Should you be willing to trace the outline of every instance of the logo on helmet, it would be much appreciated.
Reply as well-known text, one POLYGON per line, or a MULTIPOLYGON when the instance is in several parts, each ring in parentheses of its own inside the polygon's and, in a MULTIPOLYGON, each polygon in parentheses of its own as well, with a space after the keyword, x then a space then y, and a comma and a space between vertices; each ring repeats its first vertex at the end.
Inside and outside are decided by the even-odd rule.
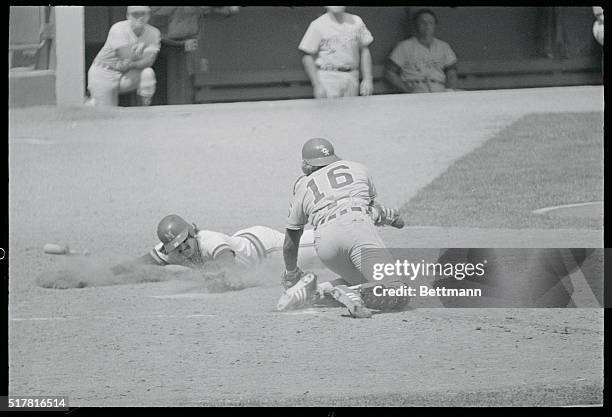
POLYGON ((171 232, 173 231, 169 231, 164 234, 164 236, 169 240, 171 240, 175 238, 176 236, 171 232))
POLYGON ((323 145, 317 145, 316 148, 317 149, 323 154, 326 156, 329 156, 330 154, 330 152, 328 148, 323 145))

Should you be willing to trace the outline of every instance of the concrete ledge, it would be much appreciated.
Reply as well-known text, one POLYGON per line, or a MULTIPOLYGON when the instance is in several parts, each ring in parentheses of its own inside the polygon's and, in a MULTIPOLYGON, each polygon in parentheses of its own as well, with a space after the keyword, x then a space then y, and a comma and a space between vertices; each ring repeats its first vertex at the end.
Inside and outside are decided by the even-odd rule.
POLYGON ((9 72, 9 107, 20 107, 44 105, 52 105, 56 104, 55 86, 55 71, 51 70, 34 70, 32 71, 17 71, 9 72))

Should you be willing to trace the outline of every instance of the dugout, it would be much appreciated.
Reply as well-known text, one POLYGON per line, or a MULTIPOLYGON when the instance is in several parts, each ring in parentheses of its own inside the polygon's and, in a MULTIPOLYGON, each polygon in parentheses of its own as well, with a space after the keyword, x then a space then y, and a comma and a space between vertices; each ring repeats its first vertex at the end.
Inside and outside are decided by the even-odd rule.
MULTIPOLYGON (((459 74, 462 88, 470 90, 564 85, 601 84, 601 48, 592 37, 593 11, 588 7, 433 7, 440 20, 437 32, 438 37, 450 43, 460 60, 459 74)), ((210 16, 204 18, 196 59, 201 69, 191 80, 184 80, 184 75, 168 72, 166 65, 158 75, 162 78, 156 103, 212 102, 312 97, 311 88, 302 68, 301 59, 297 46, 308 24, 323 12, 322 7, 242 7, 240 12, 230 17, 210 16), (184 91, 185 97, 169 97, 168 91, 184 91), (182 87, 186 82, 194 86, 191 90, 182 87)), ((385 59, 396 43, 406 38, 411 32, 410 15, 422 7, 350 7, 348 11, 361 16, 375 38, 371 48, 375 72, 375 94, 393 92, 382 78, 382 68, 385 59)), ((125 17, 125 7, 85 7, 87 67, 102 43, 111 24, 125 17)))
MULTIPOLYGON (((593 14, 591 7, 431 7, 440 18, 436 36, 450 44, 458 56, 460 87, 467 90, 596 84, 602 84, 602 49, 592 36, 593 14)), ((325 11, 320 7, 295 7, 281 6, 269 7, 243 6, 238 13, 228 17, 211 15, 204 18, 199 38, 199 48, 194 57, 197 67, 196 73, 189 77, 176 65, 160 62, 156 63, 159 87, 153 104, 171 104, 298 98, 312 97, 312 92, 301 62, 301 56, 297 46, 309 23, 325 11)), ((376 95, 393 92, 382 78, 382 69, 385 59, 395 45, 411 33, 410 16, 422 6, 409 7, 349 7, 347 11, 360 15, 376 39, 370 48, 373 57, 376 95)), ((126 6, 84 6, 84 75, 101 47, 112 24, 125 18, 126 6)), ((30 36, 20 20, 12 15, 10 21, 10 46, 26 41, 18 38, 30 36)), ((51 60, 52 64, 45 76, 53 78, 55 61, 51 60)))

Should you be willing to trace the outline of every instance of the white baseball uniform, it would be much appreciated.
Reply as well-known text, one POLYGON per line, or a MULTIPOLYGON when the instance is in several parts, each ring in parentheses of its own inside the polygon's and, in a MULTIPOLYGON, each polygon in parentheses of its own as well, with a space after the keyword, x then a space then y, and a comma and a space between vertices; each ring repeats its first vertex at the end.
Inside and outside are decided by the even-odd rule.
MULTIPOLYGON (((236 264, 246 269, 250 269, 271 258, 281 256, 284 242, 284 234, 276 230, 263 226, 253 226, 237 232, 230 236, 219 232, 204 230, 199 230, 196 236, 201 256, 195 264, 203 264, 215 260, 222 252, 231 251, 235 256, 236 264)), ((168 254, 164 249, 161 241, 150 252, 151 257, 160 265, 166 265, 171 264, 188 266, 192 267, 195 263, 188 263, 183 257, 172 252, 168 254)), ((309 230, 304 233, 300 247, 301 263, 312 264, 318 259, 314 249, 313 231, 309 230)))
POLYGON ((326 92, 327 97, 359 96, 359 77, 361 48, 369 46, 373 41, 373 37, 359 16, 347 13, 343 13, 345 18, 342 23, 338 22, 326 13, 310 23, 299 45, 299 49, 304 53, 316 56, 315 63, 318 69, 318 77, 326 92))
POLYGON ((455 54, 448 43, 435 38, 429 48, 420 43, 416 37, 412 37, 397 44, 390 55, 389 58, 402 69, 401 77, 403 81, 412 81, 417 83, 414 92, 440 92, 445 90, 446 86, 446 69, 456 64, 457 58, 455 54))
POLYGON ((141 35, 137 36, 131 28, 129 19, 115 23, 110 29, 105 43, 95 58, 88 72, 88 89, 95 104, 114 106, 118 105, 118 94, 135 90, 142 96, 152 96, 155 90, 155 77, 152 68, 133 69, 123 73, 114 69, 120 60, 117 50, 123 47, 128 47, 132 52, 131 59, 136 60, 142 58, 146 49, 148 53, 158 53, 161 46, 161 35, 158 29, 146 23, 141 35))

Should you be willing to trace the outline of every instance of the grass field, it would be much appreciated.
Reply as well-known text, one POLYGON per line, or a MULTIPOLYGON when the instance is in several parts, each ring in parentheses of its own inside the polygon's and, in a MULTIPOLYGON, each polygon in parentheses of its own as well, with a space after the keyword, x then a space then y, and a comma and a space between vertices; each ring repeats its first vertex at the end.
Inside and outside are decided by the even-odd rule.
POLYGON ((524 228, 559 228, 576 227, 602 230, 603 218, 561 218, 534 214, 533 211, 544 207, 583 202, 603 201, 603 114, 599 112, 589 113, 565 113, 528 115, 510 125, 477 149, 457 161, 445 172, 425 187, 404 206, 404 214, 411 225, 524 228))
POLYGON ((164 215, 177 213, 206 229, 229 233, 258 223, 283 230, 292 183, 300 172, 300 147, 307 137, 322 136, 332 139, 341 157, 366 163, 376 183, 381 202, 406 207, 412 227, 380 230, 385 242, 396 247, 540 247, 545 248, 602 247, 601 230, 578 219, 562 223, 539 222, 528 213, 541 204, 591 197, 599 192, 600 132, 603 87, 581 87, 417 95, 396 95, 324 101, 317 100, 115 109, 22 109, 9 111, 9 393, 13 395, 69 395, 71 406, 342 405, 566 405, 602 403, 603 374, 603 309, 412 308, 392 314, 377 314, 370 320, 352 320, 342 308, 322 307, 282 314, 273 311, 281 291, 277 283, 282 264, 279 258, 259 269, 254 283, 239 291, 212 292, 194 276, 182 280, 163 269, 155 273, 142 269, 142 279, 110 285, 60 290, 38 287, 36 279, 52 277, 65 267, 95 275, 116 262, 142 255, 156 244, 155 226, 164 215), (46 243, 66 243, 93 253, 88 259, 45 255, 41 247, 46 243), (516 166, 532 174, 538 187, 544 178, 556 185, 548 191, 522 195, 530 182, 517 186, 516 166), (490 190, 500 193, 496 200, 486 197, 476 217, 471 199, 490 190), (499 174, 499 181, 479 181, 476 195, 465 191, 477 173, 484 177, 499 174), (516 144, 534 144, 536 155, 526 157, 516 144), (584 165, 558 160, 568 152, 584 165), (494 201, 505 201, 502 213, 496 213, 494 201), (533 135, 547 129, 557 132, 561 135, 533 135), (580 147, 569 135, 585 141, 580 147))

